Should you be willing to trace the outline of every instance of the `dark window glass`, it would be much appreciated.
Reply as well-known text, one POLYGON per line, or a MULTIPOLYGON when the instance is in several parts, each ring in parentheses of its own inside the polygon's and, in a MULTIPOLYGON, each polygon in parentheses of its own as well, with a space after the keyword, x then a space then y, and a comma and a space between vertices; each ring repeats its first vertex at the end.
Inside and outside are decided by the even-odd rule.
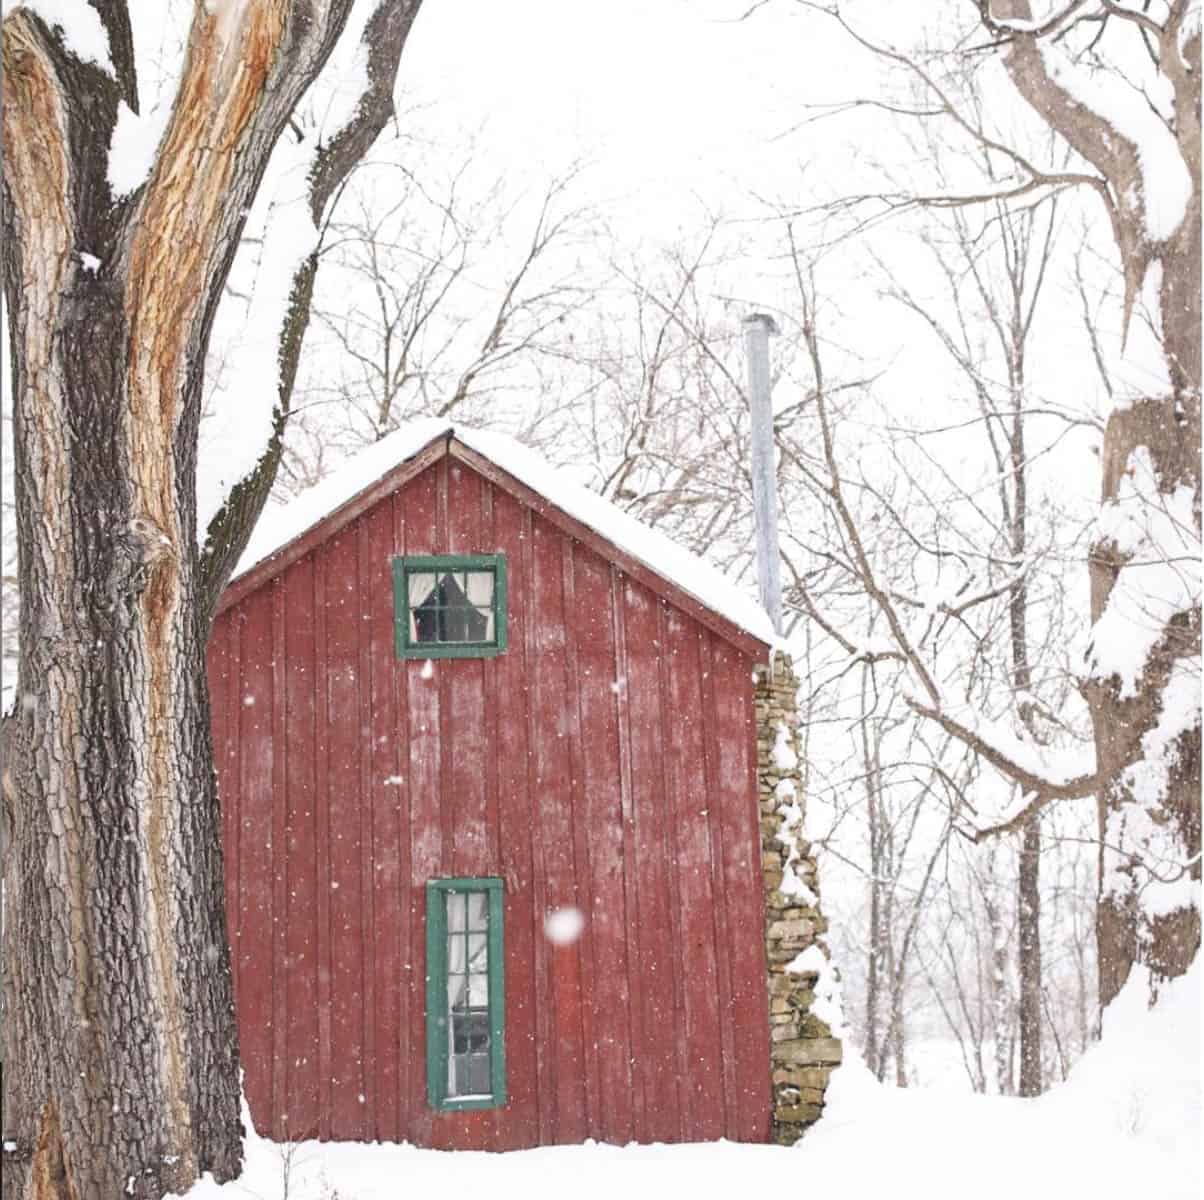
POLYGON ((506 568, 504 555, 478 555, 474 556, 419 556, 394 559, 396 644, 399 657, 492 657, 506 650, 506 568))
POLYGON ((491 570, 455 572, 416 572, 409 575, 410 634, 413 644, 487 643, 494 641, 494 574, 491 570))

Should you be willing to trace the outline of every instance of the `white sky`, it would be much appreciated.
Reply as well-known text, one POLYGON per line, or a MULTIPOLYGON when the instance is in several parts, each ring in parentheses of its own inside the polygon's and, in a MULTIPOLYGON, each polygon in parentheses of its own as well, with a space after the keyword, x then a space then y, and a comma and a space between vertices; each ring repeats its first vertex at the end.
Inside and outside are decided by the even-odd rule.
MULTIPOLYGON (((889 85, 878 62, 828 19, 789 0, 774 0, 741 21, 749 0, 426 0, 405 50, 400 76, 406 97, 428 106, 435 125, 483 130, 481 151, 495 168, 516 180, 556 171, 577 157, 590 165, 583 183, 586 198, 603 206, 618 237, 633 243, 667 242, 698 230, 703 210, 763 222, 766 200, 804 205, 863 188, 882 188, 880 165, 905 172, 916 168, 889 117, 868 109, 805 124, 810 106, 882 94, 889 85)), ((822 282, 841 322, 840 340, 879 369, 889 368, 898 404, 927 406, 953 376, 917 321, 884 300, 859 251, 830 256, 822 282)), ((882 43, 911 44, 923 25, 947 21, 962 10, 956 0, 922 6, 881 0, 848 0, 842 7, 856 26, 882 43)), ((1083 390, 1086 359, 1063 351, 1064 344, 1081 341, 1077 308, 1055 302, 1046 306, 1050 366, 1043 381, 1060 383, 1064 402, 1083 390)), ((772 308, 791 304, 791 286, 767 282, 763 264, 754 265, 741 300, 772 308)), ((887 228, 878 235, 894 262, 932 274, 911 244, 887 228)), ((999 74, 994 113, 1024 125, 1028 112, 999 74)), ((1078 470, 1086 497, 1098 490, 1093 459, 1078 470)))
POLYGON ((613 0, 608 4, 571 0, 428 0, 416 23, 402 63, 403 86, 470 128, 487 124, 490 155, 519 169, 578 156, 597 165, 597 190, 638 203, 643 219, 672 227, 675 212, 694 194, 729 200, 751 190, 769 190, 795 162, 772 141, 796 120, 802 100, 831 95, 854 52, 823 20, 798 13, 788 4, 738 23, 739 4, 701 0, 613 0))

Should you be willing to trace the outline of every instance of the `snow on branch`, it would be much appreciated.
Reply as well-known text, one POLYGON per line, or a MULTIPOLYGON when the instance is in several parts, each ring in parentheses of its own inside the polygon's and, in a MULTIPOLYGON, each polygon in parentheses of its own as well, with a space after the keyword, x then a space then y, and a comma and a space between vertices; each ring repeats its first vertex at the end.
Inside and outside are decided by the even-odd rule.
MULTIPOLYGON (((1032 9, 1027 0, 978 0, 984 26, 1005 36, 1003 62, 1014 85, 1031 107, 1070 146, 1101 173, 1107 184, 1104 198, 1125 269, 1125 330, 1148 269, 1183 224, 1193 201, 1192 162, 1198 162, 1198 33, 1173 52, 1169 42, 1178 46, 1185 15, 1181 7, 1164 28, 1153 23, 1158 42, 1150 46, 1160 80, 1174 91, 1177 120, 1172 122, 1118 70, 1094 71, 1068 54, 1060 41, 1072 24, 1086 20, 1135 19, 1136 12, 1099 0, 1085 13, 1083 4, 1071 4, 1054 20, 1026 30, 1019 26, 1032 21, 1032 9), (1008 11, 1002 17, 994 12, 1002 7, 1008 11)), ((1152 33, 1140 22, 1145 38, 1152 33)))
POLYGON ((1137 101, 1131 88, 1118 74, 1092 72, 1076 63, 1052 39, 1039 42, 1039 54, 1051 84, 1062 90, 1074 105, 1090 113, 1105 124, 1113 142, 1120 138, 1131 147, 1139 170, 1127 192, 1114 179, 1113 188, 1119 206, 1132 209, 1151 242, 1162 242, 1172 236, 1184 219, 1192 191, 1191 176, 1175 138, 1154 108, 1137 101))
POLYGON ((1021 793, 1003 810, 990 814, 973 814, 976 840, 1017 829, 1035 812, 1055 801, 1085 797, 1097 791, 1101 784, 1093 746, 1052 750, 1013 730, 1001 722, 988 719, 971 709, 944 701, 937 707, 912 696, 903 697, 914 712, 932 720, 1017 784, 1021 793))
POLYGON ((344 182, 393 113, 393 87, 402 50, 420 0, 363 0, 355 5, 338 42, 274 150, 240 245, 212 342, 207 415, 201 426, 198 465, 198 538, 204 541, 217 528, 222 544, 208 547, 207 574, 224 577, 236 562, 268 490, 270 478, 235 513, 226 511, 235 489, 268 466, 273 477, 282 422, 288 411, 295 362, 308 320, 308 303, 323 229, 344 182))

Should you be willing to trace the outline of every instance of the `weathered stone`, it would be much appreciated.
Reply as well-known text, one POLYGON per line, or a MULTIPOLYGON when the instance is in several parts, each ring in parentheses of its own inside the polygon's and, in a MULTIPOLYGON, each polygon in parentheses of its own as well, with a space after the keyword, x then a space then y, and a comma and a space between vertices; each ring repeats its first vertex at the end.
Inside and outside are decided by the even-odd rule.
POLYGON ((815 1090, 821 1092, 828 1085, 832 1068, 826 1067, 779 1067, 772 1072, 772 1081, 775 1086, 789 1086, 798 1089, 815 1090))
POLYGON ((780 1106, 775 1112, 775 1119, 780 1122, 788 1124, 809 1124, 815 1122, 822 1113, 822 1104, 799 1104, 791 1106, 780 1106))
POLYGON ((800 1028, 802 1037, 810 1037, 818 1040, 829 1039, 832 1035, 830 1027, 812 1013, 808 1012, 802 1018, 800 1028))
POLYGON ((776 964, 780 969, 795 958, 798 952, 796 948, 789 946, 784 946, 775 943, 767 946, 767 958, 771 967, 776 964))
POLYGON ((820 1116, 831 1069, 841 1061, 841 1046, 826 1024, 812 1015, 816 972, 794 975, 784 968, 828 926, 817 903, 803 903, 798 895, 780 892, 786 863, 790 862, 793 876, 819 897, 817 870, 809 842, 801 835, 799 819, 805 800, 800 769, 780 766, 775 751, 783 732, 796 757, 801 754, 796 699, 798 682, 788 657, 775 654, 773 666, 757 668, 755 706, 757 721, 758 791, 762 852, 762 872, 766 909, 766 945, 773 1098, 772 1141, 789 1146, 820 1116))
POLYGON ((812 920, 798 918, 789 920, 780 920, 772 922, 767 929, 767 936, 772 939, 793 940, 812 939, 816 927, 812 920))
POLYGON ((840 1041, 834 1038, 805 1037, 777 1044, 774 1055, 781 1063, 792 1063, 802 1065, 839 1065, 842 1060, 842 1047, 840 1041))

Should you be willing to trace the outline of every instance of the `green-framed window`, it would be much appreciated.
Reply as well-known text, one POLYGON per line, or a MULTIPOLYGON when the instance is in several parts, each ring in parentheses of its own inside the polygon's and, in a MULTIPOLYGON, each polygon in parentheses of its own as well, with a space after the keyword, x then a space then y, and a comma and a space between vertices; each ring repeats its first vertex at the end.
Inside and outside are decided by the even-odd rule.
POLYGON ((507 643, 506 563, 503 554, 481 555, 406 556, 393 559, 395 640, 398 658, 467 657, 492 657, 505 651, 507 643))
POLYGON ((427 883, 427 966, 426 989, 427 1073, 429 1102, 436 1109, 455 1110, 499 1107, 506 1103, 504 1020, 502 882, 500 878, 457 878, 433 880, 427 883))

